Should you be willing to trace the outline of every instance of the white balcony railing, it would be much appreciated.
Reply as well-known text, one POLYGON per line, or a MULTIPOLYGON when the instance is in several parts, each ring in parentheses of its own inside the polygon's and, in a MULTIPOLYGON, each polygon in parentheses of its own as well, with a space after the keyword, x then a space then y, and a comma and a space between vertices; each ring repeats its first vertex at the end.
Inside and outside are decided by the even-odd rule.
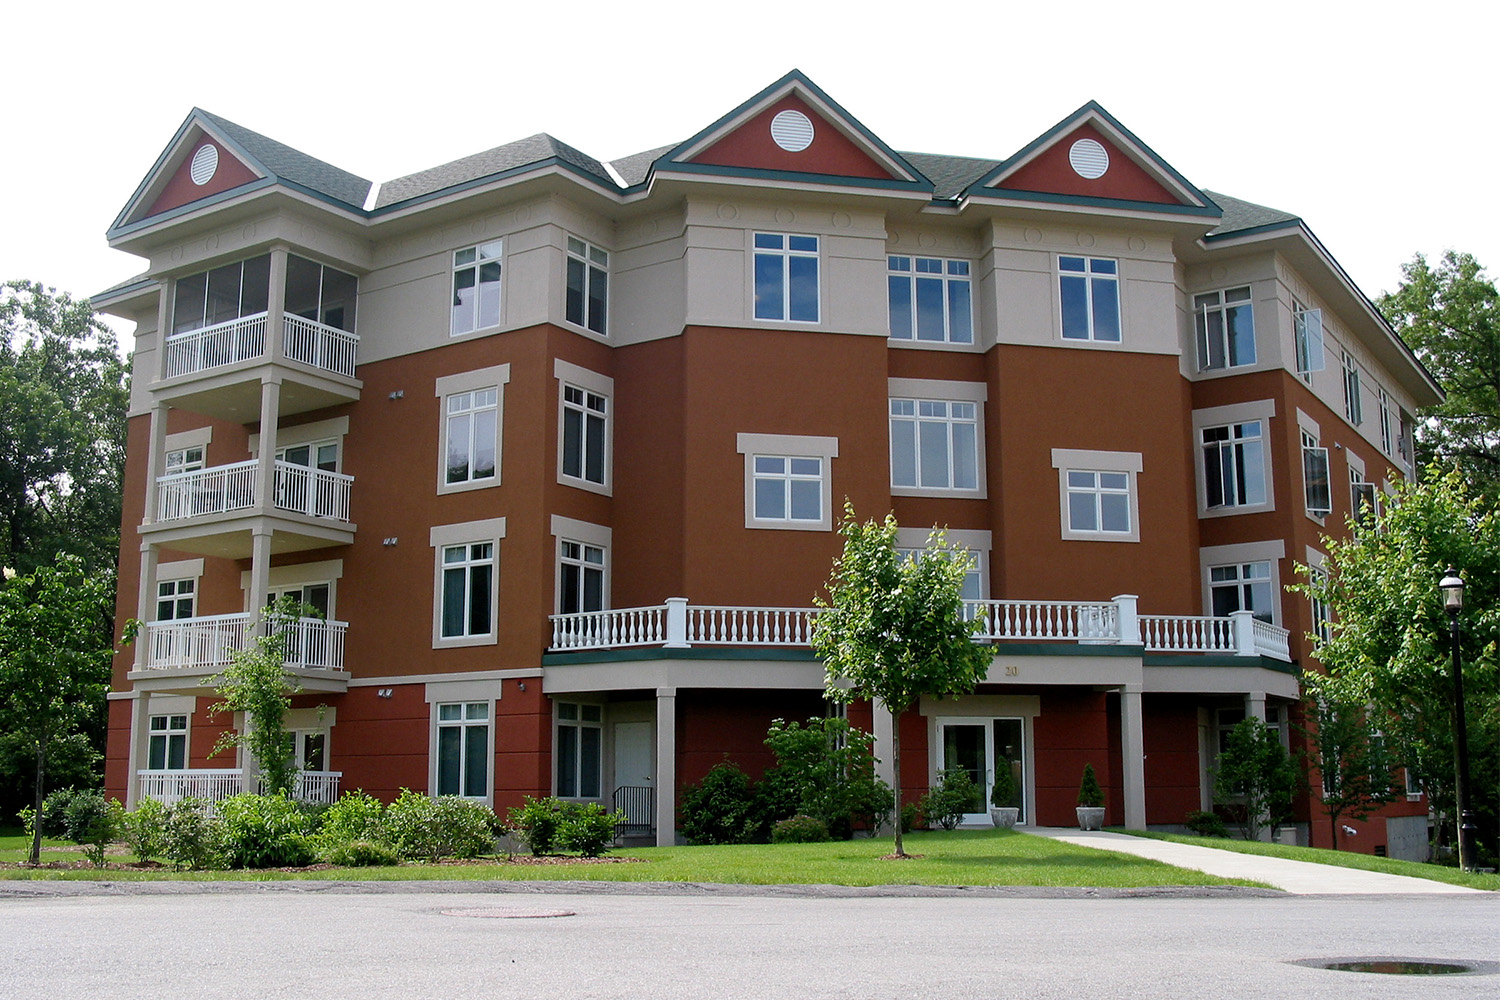
POLYGON ((290 360, 300 362, 315 368, 352 378, 355 372, 358 337, 352 333, 292 314, 285 314, 284 319, 283 353, 290 360))
MULTIPOLYGON (((245 648, 252 622, 250 614, 225 615, 154 622, 146 624, 147 658, 141 669, 152 671, 197 668, 219 669, 229 664, 233 653, 245 648)), ((344 670, 347 623, 313 618, 301 618, 286 625, 284 665, 290 670, 344 670)))
MULTIPOLYGON (((210 812, 219 801, 243 793, 246 783, 243 769, 141 770, 137 772, 139 797, 158 800, 167 806, 189 798, 208 802, 210 812)), ((312 804, 330 805, 337 800, 342 772, 328 771, 301 771, 297 775, 292 794, 293 799, 312 804)), ((257 781, 257 791, 264 791, 263 785, 257 781)))
MULTIPOLYGON (((1288 630, 1255 619, 1248 610, 1226 617, 1137 615, 1136 598, 1126 595, 1107 602, 1027 601, 992 600, 966 602, 966 617, 985 622, 975 641, 1059 641, 1086 644, 1142 645, 1147 652, 1220 653, 1290 661, 1288 630)), ((689 647, 696 645, 724 645, 808 648, 819 610, 814 609, 707 606, 690 606, 685 598, 670 598, 663 605, 551 616, 553 651, 601 650, 636 646, 689 647)))
POLYGON ((168 378, 195 373, 260 357, 266 353, 266 335, 267 313, 263 312, 169 336, 164 342, 163 377, 168 378))
MULTIPOLYGON (((252 460, 223 466, 158 477, 156 521, 171 521, 248 509, 258 506, 256 482, 258 462, 252 460)), ((277 461, 275 465, 274 506, 278 509, 344 522, 349 522, 353 476, 277 461)))

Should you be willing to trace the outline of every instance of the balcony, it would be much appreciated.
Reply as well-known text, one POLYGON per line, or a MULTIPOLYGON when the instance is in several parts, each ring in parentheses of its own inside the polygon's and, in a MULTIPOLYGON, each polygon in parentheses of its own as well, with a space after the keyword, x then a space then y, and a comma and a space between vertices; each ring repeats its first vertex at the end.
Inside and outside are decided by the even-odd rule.
MULTIPOLYGON (((218 802, 247 790, 244 769, 186 769, 182 770, 141 770, 137 772, 139 798, 157 800, 168 806, 188 798, 206 802, 211 813, 218 802)), ((291 797, 297 800, 314 805, 330 805, 337 801, 342 772, 328 771, 302 771, 297 774, 291 797)), ((255 791, 263 792, 263 785, 257 779, 255 791)))
MULTIPOLYGON (((261 359, 267 355, 266 331, 269 313, 259 313, 168 336, 164 345, 162 380, 168 380, 210 371, 214 369, 261 359)), ((353 379, 358 338, 356 334, 298 316, 285 314, 283 318, 282 352, 284 357, 326 373, 353 379)))
POLYGON ((158 477, 153 522, 141 527, 142 533, 164 535, 158 540, 187 551, 238 558, 249 556, 249 518, 277 517, 277 553, 352 543, 356 526, 350 523, 351 476, 280 461, 275 462, 270 502, 263 503, 257 488, 257 462, 253 460, 158 477))
MULTIPOLYGON (((149 686, 154 690, 166 690, 165 685, 186 681, 190 687, 200 687, 203 681, 222 671, 231 662, 233 654, 246 648, 255 616, 242 613, 146 623, 140 642, 144 642, 144 659, 129 676, 137 681, 160 681, 149 686)), ((314 618, 302 618, 286 625, 284 666, 288 672, 297 676, 306 690, 343 692, 348 687, 345 666, 345 637, 348 623, 314 618)))
MULTIPOLYGON (((1105 602, 989 600, 965 602, 966 617, 984 622, 975 642, 1061 642, 1108 645, 1141 645, 1146 652, 1190 653, 1261 657, 1290 662, 1288 630, 1255 619, 1250 612, 1237 612, 1228 617, 1137 615, 1134 597, 1105 602)), ((664 605, 550 616, 552 636, 549 652, 570 652, 648 646, 671 648, 724 645, 748 647, 808 648, 818 608, 769 608, 690 605, 684 598, 671 598, 664 605)))

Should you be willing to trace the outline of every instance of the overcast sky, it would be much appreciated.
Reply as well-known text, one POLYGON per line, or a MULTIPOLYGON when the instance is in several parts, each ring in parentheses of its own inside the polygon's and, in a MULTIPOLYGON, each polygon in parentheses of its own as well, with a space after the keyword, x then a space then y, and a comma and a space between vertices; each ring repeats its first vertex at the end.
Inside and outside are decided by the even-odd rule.
POLYGON ((195 104, 373 181, 382 181, 542 131, 606 160, 684 139, 795 67, 897 150, 1003 158, 1093 98, 1196 185, 1301 215, 1369 296, 1394 287, 1412 254, 1467 249, 1496 273, 1500 266, 1495 107, 1500 18, 1495 3, 1263 1, 1244 5, 1149 3, 961 4, 680 3, 414 4, 219 4, 201 1, 77 6, 31 3, 8 11, 0 87, 8 106, 0 168, 8 211, 0 246, 0 278, 32 278, 84 297, 141 271, 144 262, 108 248, 102 234, 195 104))

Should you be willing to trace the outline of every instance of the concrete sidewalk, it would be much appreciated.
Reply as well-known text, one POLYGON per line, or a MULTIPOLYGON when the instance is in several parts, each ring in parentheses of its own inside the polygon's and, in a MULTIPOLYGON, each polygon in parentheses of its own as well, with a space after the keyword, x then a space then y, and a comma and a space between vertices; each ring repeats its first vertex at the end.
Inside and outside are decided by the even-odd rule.
POLYGON ((1027 828, 1025 832, 1083 846, 1126 853, 1222 877, 1247 879, 1267 883, 1294 894, 1472 894, 1484 891, 1430 880, 1242 853, 1107 832, 1081 831, 1075 828, 1027 828))

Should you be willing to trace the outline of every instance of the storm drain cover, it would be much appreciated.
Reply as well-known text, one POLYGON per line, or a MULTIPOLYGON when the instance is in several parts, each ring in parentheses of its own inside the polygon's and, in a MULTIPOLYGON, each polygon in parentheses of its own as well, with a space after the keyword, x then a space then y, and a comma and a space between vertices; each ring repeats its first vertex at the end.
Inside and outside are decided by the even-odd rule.
POLYGON ((1500 970, 1500 964, 1480 961, 1442 961, 1406 958, 1343 958, 1339 959, 1310 959, 1290 963, 1309 967, 1338 971, 1390 975, 1430 976, 1485 973, 1490 973, 1500 970))
POLYGON ((498 907, 466 907, 440 910, 441 914, 447 916, 498 919, 533 919, 567 917, 576 915, 576 911, 564 910, 527 910, 498 907))

